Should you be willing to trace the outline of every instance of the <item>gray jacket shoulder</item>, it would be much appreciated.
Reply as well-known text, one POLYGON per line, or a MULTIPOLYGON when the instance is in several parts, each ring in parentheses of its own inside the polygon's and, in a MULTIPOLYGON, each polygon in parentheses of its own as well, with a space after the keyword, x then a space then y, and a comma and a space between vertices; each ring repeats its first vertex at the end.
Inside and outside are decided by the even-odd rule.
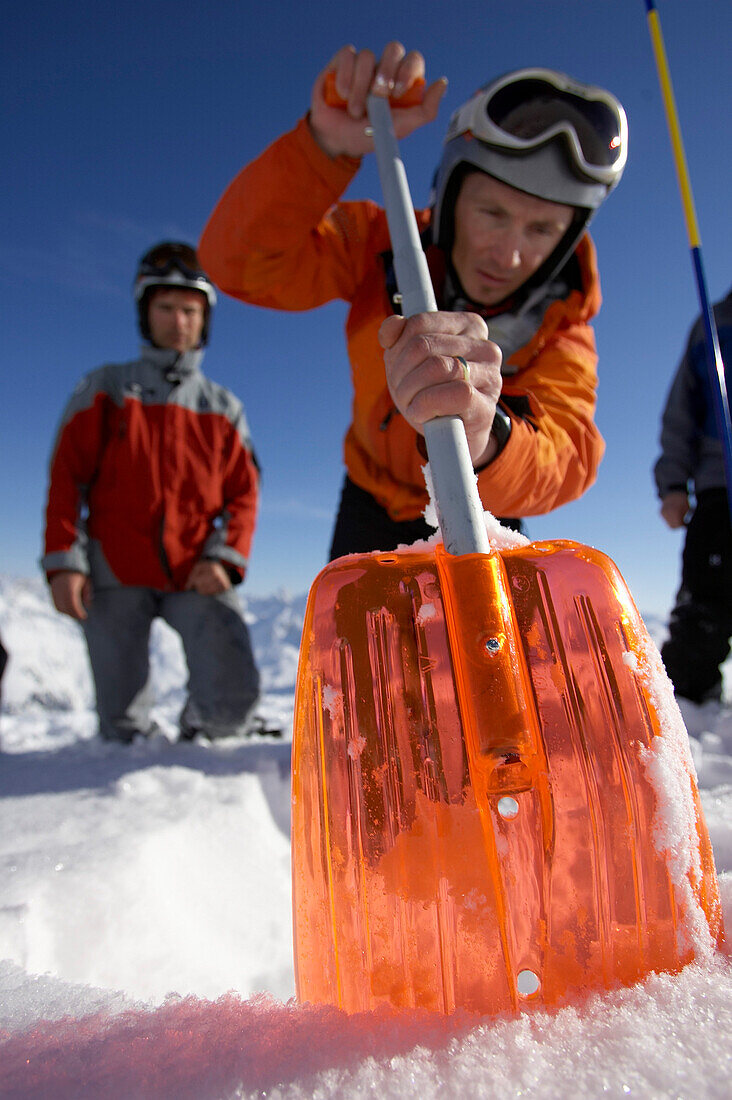
POLYGON ((243 403, 231 390, 202 374, 201 381, 203 393, 211 411, 226 418, 236 430, 247 449, 251 449, 251 437, 248 423, 243 403))
POLYGON ((76 415, 92 407, 98 395, 103 394, 119 402, 123 399, 126 386, 139 372, 142 360, 133 360, 128 362, 104 364, 83 375, 77 384, 68 400, 63 413, 60 426, 62 427, 76 415))

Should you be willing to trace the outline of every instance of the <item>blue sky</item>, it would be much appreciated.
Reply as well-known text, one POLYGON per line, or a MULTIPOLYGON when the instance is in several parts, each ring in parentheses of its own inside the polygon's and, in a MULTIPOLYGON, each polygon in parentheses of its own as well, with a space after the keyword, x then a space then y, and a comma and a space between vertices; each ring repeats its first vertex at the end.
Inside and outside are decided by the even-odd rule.
MULTIPOLYGON (((205 4, 177 0, 130 0, 114 8, 84 0, 54 7, 32 0, 12 8, 3 21, 1 141, 7 155, 0 183, 4 224, 0 240, 5 311, 0 403, 1 513, 0 572, 31 576, 37 571, 49 450, 63 405, 81 374, 103 362, 132 358, 138 347, 130 285, 138 255, 166 236, 196 240, 218 196, 237 170, 306 111, 313 78, 340 46, 349 41, 378 51, 392 37, 426 54, 428 78, 446 75, 451 82, 437 122, 401 144, 415 202, 424 205, 449 114, 482 82, 513 67, 547 65, 612 89, 627 107, 631 153, 624 179, 593 224, 605 301, 595 327, 600 355, 599 425, 608 445, 597 483, 582 500, 528 524, 531 538, 570 538, 597 546, 617 561, 642 611, 665 613, 677 586, 681 537, 660 522, 650 471, 656 457, 660 409, 698 305, 679 195, 642 0, 495 0, 324 2, 213 0, 205 4)), ((220 298, 205 364, 208 373, 243 399, 264 473, 262 507, 248 582, 250 592, 305 591, 325 561, 342 477, 341 442, 348 420, 350 393, 341 302, 308 314, 279 314, 220 298)), ((659 7, 695 197, 709 289, 715 299, 729 288, 732 247, 729 190, 732 173, 732 93, 729 80, 732 5, 726 0, 660 0, 659 7)), ((379 198, 375 166, 365 162, 349 196, 379 198)))

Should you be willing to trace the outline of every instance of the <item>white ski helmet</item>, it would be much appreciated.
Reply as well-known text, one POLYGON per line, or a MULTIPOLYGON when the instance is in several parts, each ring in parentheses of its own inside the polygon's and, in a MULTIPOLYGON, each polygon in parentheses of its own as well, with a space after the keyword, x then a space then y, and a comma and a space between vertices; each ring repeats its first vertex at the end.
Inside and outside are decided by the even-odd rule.
POLYGON ((149 249, 140 259, 133 286, 134 297, 137 304, 140 330, 144 339, 150 340, 151 336, 149 327, 148 308, 152 289, 160 287, 191 289, 202 292, 206 300, 201 344, 205 345, 208 339, 211 309, 216 305, 216 294, 213 284, 200 266, 194 248, 183 242, 164 241, 149 249))
POLYGON ((468 171, 477 169, 521 191, 540 198, 574 207, 577 212, 568 232, 531 282, 541 282, 558 269, 570 254, 597 209, 620 180, 627 160, 628 126, 624 108, 611 93, 546 68, 526 68, 507 73, 483 86, 451 116, 444 142, 444 151, 434 179, 432 197, 432 239, 449 254, 454 237, 454 209, 460 184, 468 171))

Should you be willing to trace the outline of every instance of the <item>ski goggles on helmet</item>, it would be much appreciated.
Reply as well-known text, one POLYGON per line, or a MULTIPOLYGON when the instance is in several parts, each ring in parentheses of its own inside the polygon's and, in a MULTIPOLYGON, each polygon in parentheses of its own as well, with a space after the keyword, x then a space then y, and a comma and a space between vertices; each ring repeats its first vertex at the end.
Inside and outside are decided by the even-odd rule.
POLYGON ((175 243, 164 243, 152 249, 141 258, 137 277, 156 276, 164 276, 176 270, 190 280, 209 279, 200 266, 194 249, 190 245, 175 243))
POLYGON ((619 180, 627 159, 628 129, 624 108, 612 94, 600 88, 579 83, 561 73, 541 68, 530 68, 509 73, 482 88, 451 117, 445 142, 466 133, 490 145, 519 155, 537 148, 561 136, 565 139, 577 171, 590 179, 611 187, 619 180))
POLYGON ((140 261, 134 283, 135 298, 139 301, 149 288, 168 286, 199 290, 204 294, 211 308, 216 304, 216 293, 210 280, 199 264, 195 251, 190 245, 180 242, 163 242, 148 251, 140 261))

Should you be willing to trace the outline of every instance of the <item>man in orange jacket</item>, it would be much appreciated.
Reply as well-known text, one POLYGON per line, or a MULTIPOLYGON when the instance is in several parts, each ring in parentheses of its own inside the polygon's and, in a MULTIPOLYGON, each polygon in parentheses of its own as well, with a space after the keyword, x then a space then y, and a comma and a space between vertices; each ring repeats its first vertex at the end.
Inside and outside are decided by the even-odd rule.
POLYGON ((191 739, 199 733, 211 738, 247 733, 260 691, 247 628, 233 586, 244 580, 256 519, 259 478, 242 404, 231 392, 204 376, 200 367, 216 294, 189 244, 165 241, 144 254, 133 286, 144 344, 139 359, 100 367, 80 381, 63 414, 51 461, 43 564, 57 610, 83 623, 95 683, 100 736, 125 743, 154 732, 149 665, 149 639, 152 620, 160 616, 181 635, 189 673, 188 698, 180 719, 181 737, 191 739))
POLYGON ((401 318, 385 214, 375 203, 338 201, 373 144, 365 111, 368 92, 391 96, 396 137, 402 137, 435 118, 446 81, 430 84, 416 106, 399 106, 399 100, 424 74, 424 58, 392 42, 378 61, 369 51, 343 47, 315 80, 308 116, 235 177, 215 208, 199 244, 201 260, 221 290, 250 303, 280 309, 305 310, 339 297, 351 304, 346 328, 354 389, 353 420, 345 439, 346 476, 330 556, 395 547, 433 533, 422 517, 426 502, 421 435, 424 422, 442 414, 462 417, 484 507, 504 518, 544 513, 581 495, 593 482, 605 446, 594 423, 597 381, 594 336, 589 324, 601 301, 593 244, 584 231, 591 217, 620 179, 627 156, 627 124, 621 104, 610 94, 546 69, 523 69, 490 82, 452 116, 437 172, 431 209, 416 213, 440 311, 401 318), (328 79, 346 107, 330 105, 328 79))

